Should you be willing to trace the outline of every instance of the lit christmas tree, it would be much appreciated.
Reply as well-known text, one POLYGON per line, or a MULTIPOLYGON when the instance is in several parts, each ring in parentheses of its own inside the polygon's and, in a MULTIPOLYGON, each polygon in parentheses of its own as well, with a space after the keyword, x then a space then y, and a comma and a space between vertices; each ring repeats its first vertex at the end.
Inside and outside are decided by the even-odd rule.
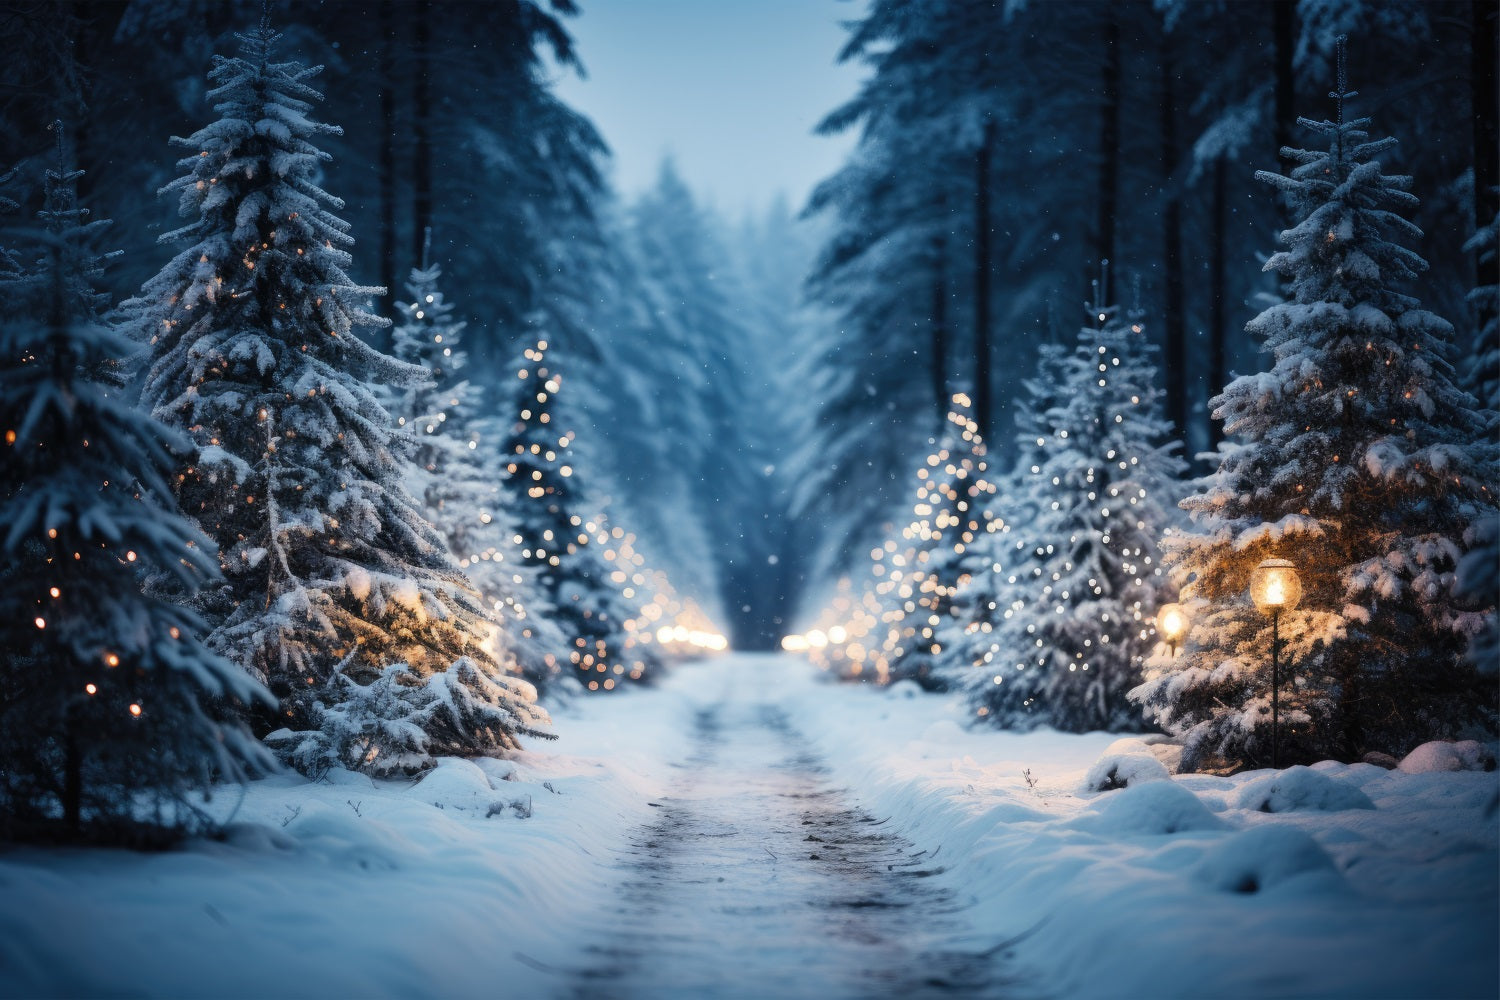
POLYGON ((422 267, 413 270, 407 288, 408 300, 397 304, 399 318, 393 333, 393 355, 426 371, 428 378, 388 392, 388 404, 398 426, 416 439, 410 491, 423 501, 425 516, 440 530, 460 567, 479 590, 499 625, 491 650, 502 664, 517 669, 536 684, 553 675, 564 641, 548 619, 550 610, 536 587, 534 570, 522 562, 501 485, 499 433, 491 420, 482 419, 483 393, 461 376, 467 359, 461 345, 466 323, 454 316, 453 307, 440 289, 441 267, 428 262, 429 232, 422 267))
POLYGON ((1295 298, 1262 312, 1249 326, 1275 361, 1270 371, 1237 378, 1211 404, 1234 442, 1223 447, 1206 491, 1185 501, 1195 529, 1171 540, 1169 558, 1196 615, 1183 652, 1153 669, 1135 694, 1161 725, 1185 738, 1184 766, 1199 767, 1270 760, 1270 625, 1245 596, 1251 571, 1268 556, 1292 559, 1301 573, 1303 600, 1279 625, 1290 673, 1281 683, 1283 758, 1356 760, 1369 749, 1402 755, 1415 744, 1494 719, 1495 694, 1464 659, 1465 639, 1483 625, 1483 611, 1461 607, 1453 593, 1454 568, 1471 543, 1475 521, 1493 513, 1494 456, 1485 417, 1455 384, 1449 357, 1453 328, 1392 287, 1419 275, 1426 263, 1398 241, 1421 235, 1400 213, 1416 206, 1406 178, 1383 175, 1378 159, 1395 140, 1368 140, 1366 119, 1344 120, 1347 91, 1341 38, 1336 120, 1300 123, 1330 140, 1327 151, 1284 150, 1296 164, 1289 175, 1257 174, 1288 194, 1300 221, 1280 235, 1285 248, 1265 265, 1288 278, 1295 298))
POLYGON ((1068 352, 1062 344, 1040 344, 1035 376, 1022 381, 1023 390, 1015 406, 1016 447, 1014 464, 997 482, 997 497, 1002 500, 1006 517, 992 517, 992 530, 979 541, 982 571, 975 571, 954 597, 953 611, 939 631, 944 679, 950 687, 983 690, 974 700, 976 714, 982 718, 992 715, 985 693, 996 671, 991 665, 1002 652, 993 631, 1007 618, 1014 617, 1019 594, 1028 592, 1029 580, 1039 575, 1046 556, 1045 545, 1039 552, 1026 529, 1038 522, 1052 492, 1043 486, 1042 471, 1053 430, 1046 417, 1060 397, 1068 352))
MULTIPOLYGON (((806 632, 787 635, 782 640, 782 648, 789 652, 807 653, 811 662, 821 669, 848 680, 879 680, 887 666, 882 653, 874 644, 882 610, 872 577, 857 588, 850 577, 844 576, 837 582, 833 598, 806 632)), ((872 551, 872 560, 877 552, 894 551, 894 542, 889 542, 890 548, 872 551)))
POLYGON ((188 594, 218 571, 211 544, 172 507, 170 482, 183 441, 122 399, 120 361, 136 348, 103 318, 108 300, 95 290, 106 260, 90 248, 104 221, 89 223, 75 196, 79 172, 67 169, 59 123, 59 165, 46 173, 42 261, 27 273, 15 248, 0 251, 0 426, 5 429, 0 458, 0 639, 6 654, 0 661, 0 837, 56 839, 59 818, 65 835, 138 842, 143 826, 196 830, 210 823, 195 794, 273 762, 234 716, 247 703, 272 700, 260 685, 202 645, 203 622, 160 590, 188 594), (173 585, 143 591, 147 573, 173 585))
POLYGON ((1080 331, 1075 350, 1061 363, 1056 400, 1044 418, 1053 430, 1049 446, 1039 448, 1036 478, 1041 500, 1024 530, 1029 556, 992 636, 991 672, 973 687, 978 702, 996 722, 1010 726, 1045 723, 1069 731, 1140 729, 1143 716, 1124 695, 1139 682, 1141 664, 1149 648, 1150 621, 1165 583, 1156 541, 1176 518, 1170 502, 1185 467, 1169 440, 1173 429, 1163 416, 1155 354, 1139 314, 1123 321, 1115 308, 1095 302, 1088 305, 1091 323, 1080 331))
POLYGON ((535 571, 538 588, 553 609, 553 620, 564 638, 570 662, 579 681, 590 690, 612 690, 626 680, 642 680, 653 664, 651 658, 627 655, 627 622, 638 617, 641 602, 623 595, 631 574, 618 565, 618 552, 607 558, 604 550, 611 538, 623 539, 624 532, 578 512, 587 500, 573 460, 574 431, 560 432, 554 424, 552 407, 562 386, 562 375, 546 363, 547 341, 543 338, 525 349, 517 370, 515 420, 501 452, 506 457, 506 486, 512 495, 511 507, 522 563, 535 571))
POLYGON ((933 668, 943 650, 936 637, 941 624, 948 617, 954 594, 982 561, 975 541, 995 529, 990 510, 996 488, 989 479, 985 445, 971 416, 969 398, 961 393, 953 395, 943 434, 917 474, 918 480, 912 520, 901 530, 904 547, 899 543, 872 551, 872 574, 877 578, 876 593, 883 606, 882 667, 877 666, 876 677, 883 682, 911 678, 926 686, 941 686, 933 668))
POLYGON ((321 96, 305 82, 319 70, 271 60, 278 36, 264 25, 241 38, 240 58, 216 57, 210 76, 219 119, 180 144, 193 152, 179 164, 187 173, 169 186, 191 224, 163 239, 190 241, 129 306, 151 350, 142 396, 160 419, 192 435, 197 457, 177 476, 179 502, 217 542, 226 582, 205 606, 216 626, 213 643, 283 699, 277 743, 294 763, 312 772, 338 763, 380 773, 424 767, 432 755, 485 753, 508 748, 545 721, 530 684, 505 674, 484 647, 493 629, 476 593, 401 483, 410 464, 372 387, 409 385, 425 374, 362 343, 355 328, 381 323, 356 303, 380 291, 350 284, 347 225, 329 211, 340 204, 315 183, 325 155, 313 140, 338 130, 307 117, 321 96), (393 665, 405 665, 397 686, 411 713, 399 743, 371 742, 383 720, 344 710, 354 688, 385 676, 393 665))

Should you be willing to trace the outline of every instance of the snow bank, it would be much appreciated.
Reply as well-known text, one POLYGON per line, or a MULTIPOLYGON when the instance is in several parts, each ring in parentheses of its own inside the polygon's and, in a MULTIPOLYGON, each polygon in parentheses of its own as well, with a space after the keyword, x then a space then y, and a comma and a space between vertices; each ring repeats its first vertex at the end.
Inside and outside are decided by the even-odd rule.
POLYGON ((872 813, 948 867, 939 879, 970 902, 975 931, 952 945, 980 951, 1004 944, 1002 970, 1025 993, 1084 998, 1237 996, 1406 997, 1493 996, 1500 992, 1494 942, 1500 939, 1500 774, 1465 770, 1412 773, 1328 762, 1279 774, 1165 776, 1144 762, 1152 745, 1105 734, 1012 733, 966 728, 966 710, 957 698, 931 696, 912 701, 887 698, 878 690, 828 686, 815 699, 796 692, 796 679, 777 676, 794 719, 817 743, 841 783, 872 813), (1096 793, 1098 772, 1125 773, 1127 788, 1096 793), (1155 780, 1130 780, 1133 767, 1155 780))
POLYGON ((685 756, 693 694, 665 689, 604 699, 579 699, 557 713, 560 741, 506 760, 446 760, 419 781, 381 781, 337 771, 316 784, 290 774, 254 782, 237 810, 238 790, 225 790, 216 804, 236 817, 221 842, 201 841, 171 853, 22 849, 0 854, 0 996, 300 996, 519 997, 554 994, 579 955, 574 929, 615 890, 614 848, 619 838, 651 817, 649 802, 669 785, 671 762, 685 756))

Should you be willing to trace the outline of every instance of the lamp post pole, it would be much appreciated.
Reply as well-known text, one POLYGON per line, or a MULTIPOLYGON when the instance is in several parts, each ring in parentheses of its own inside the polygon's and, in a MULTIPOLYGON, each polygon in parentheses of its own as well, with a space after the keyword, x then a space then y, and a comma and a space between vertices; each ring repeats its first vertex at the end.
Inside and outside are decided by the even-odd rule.
POLYGON ((1272 641, 1272 761, 1273 769, 1279 769, 1279 652, 1280 648, 1279 631, 1279 619, 1281 610, 1278 606, 1272 613, 1273 636, 1272 641))
POLYGON ((1272 619, 1271 663, 1272 669, 1272 764, 1277 770, 1280 766, 1279 741, 1279 693, 1280 653, 1279 618, 1283 611, 1296 607, 1302 592, 1301 584, 1294 564, 1287 559, 1269 558, 1262 561, 1251 574, 1250 589, 1251 600, 1259 611, 1272 619))

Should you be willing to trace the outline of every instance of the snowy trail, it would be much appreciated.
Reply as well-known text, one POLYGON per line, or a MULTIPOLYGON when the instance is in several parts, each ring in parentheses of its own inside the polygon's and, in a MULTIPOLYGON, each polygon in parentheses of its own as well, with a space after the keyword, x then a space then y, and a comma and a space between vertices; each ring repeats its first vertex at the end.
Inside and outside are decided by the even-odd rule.
POLYGON ((611 944, 587 947, 590 962, 577 972, 573 995, 589 997, 856 997, 876 995, 984 995, 987 958, 920 952, 911 942, 942 937, 963 922, 963 906, 933 879, 942 869, 879 821, 847 803, 843 791, 830 785, 823 762, 774 701, 774 692, 747 679, 747 670, 716 670, 725 679, 716 701, 697 705, 691 722, 694 746, 669 794, 652 803, 660 814, 631 837, 619 860, 621 878, 616 899, 600 911, 599 938, 611 944))

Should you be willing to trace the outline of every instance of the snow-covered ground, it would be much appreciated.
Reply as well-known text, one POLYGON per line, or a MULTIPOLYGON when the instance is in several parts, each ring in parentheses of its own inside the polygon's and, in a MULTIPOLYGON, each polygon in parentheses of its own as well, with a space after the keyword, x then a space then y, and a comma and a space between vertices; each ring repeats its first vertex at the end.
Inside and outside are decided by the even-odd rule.
POLYGON ((1473 771, 1412 773, 1330 764, 1285 773, 1163 778, 1137 744, 1112 748, 1112 735, 1011 734, 963 729, 961 708, 949 698, 825 684, 797 658, 733 656, 680 668, 654 690, 578 700, 554 712, 560 739, 503 762, 450 762, 415 784, 341 775, 315 785, 287 775, 254 783, 238 807, 228 840, 162 854, 24 849, 0 854, 0 995, 287 996, 855 996, 951 987, 1008 996, 1496 996, 1500 930, 1499 773, 1473 771), (1087 773, 1108 750, 1138 779, 1127 789, 1084 793, 1087 773))

